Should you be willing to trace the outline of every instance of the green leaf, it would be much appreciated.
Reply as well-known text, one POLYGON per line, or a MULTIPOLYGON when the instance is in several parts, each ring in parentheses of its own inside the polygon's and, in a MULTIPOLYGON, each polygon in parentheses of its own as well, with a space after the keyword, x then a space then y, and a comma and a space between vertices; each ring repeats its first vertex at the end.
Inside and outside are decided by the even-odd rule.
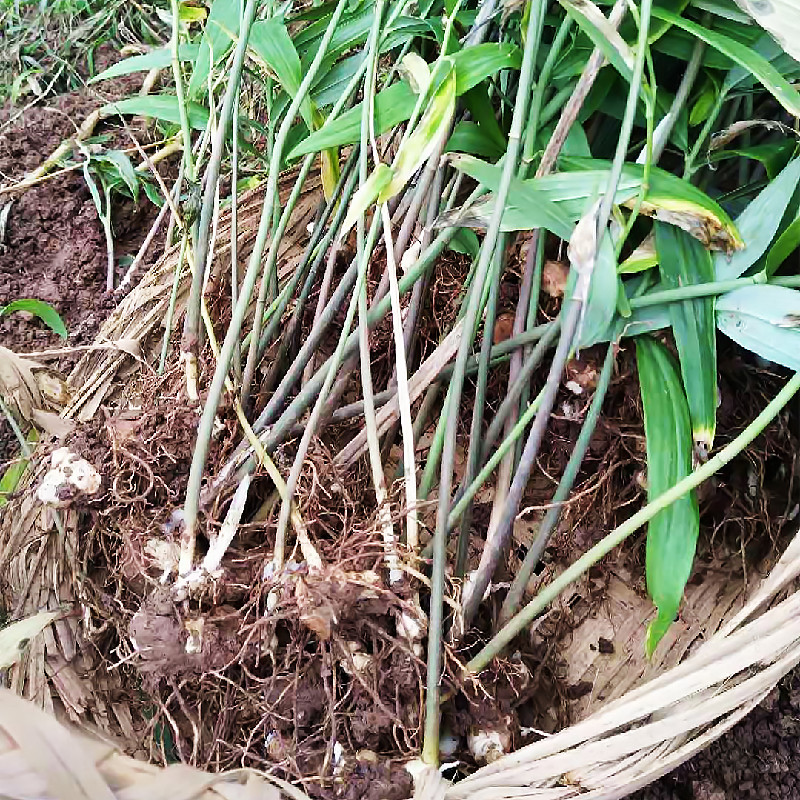
POLYGON ((338 240, 342 240, 357 221, 376 200, 380 194, 390 183, 394 175, 394 170, 386 164, 379 164, 366 181, 356 192, 351 201, 347 214, 338 234, 338 240))
POLYGON ((716 101, 717 91, 712 82, 709 79, 692 107, 689 117, 689 126, 695 126, 705 122, 713 107, 716 101))
MULTIPOLYGON (((652 167, 650 171, 648 190, 640 208, 640 213, 677 226, 689 232, 712 249, 720 249, 728 252, 740 249, 744 245, 736 226, 724 210, 706 194, 686 180, 679 178, 660 168, 652 167)), ((610 170, 610 162, 597 159, 570 158, 561 159, 564 168, 583 169, 589 170, 601 168, 610 170)), ((636 195, 644 177, 644 165, 625 163, 621 174, 629 186, 635 186, 636 190, 631 199, 636 195)))
MULTIPOLYGON (((716 423, 717 395, 717 366, 716 333, 713 296, 683 300, 670 304, 670 317, 680 362, 684 388, 688 401, 693 437, 699 456, 704 457, 713 445, 716 423)), ((712 282, 715 277, 710 253, 692 236, 676 227, 657 222, 654 227, 657 254, 662 283, 666 289, 712 282)))
POLYGON ((476 86, 488 77, 503 69, 511 69, 518 70, 521 66, 521 54, 518 46, 508 43, 495 43, 491 42, 471 46, 463 49, 448 57, 453 60, 456 78, 455 96, 460 96, 476 86))
POLYGON ((718 253, 714 258, 715 276, 718 281, 738 278, 759 260, 767 249, 779 227, 784 213, 800 181, 800 157, 785 167, 778 177, 767 185, 735 221, 746 247, 729 257, 718 253))
MULTIPOLYGON (((579 348, 589 347, 604 340, 604 336, 612 322, 615 314, 618 288, 617 267, 615 252, 610 235, 606 232, 600 243, 592 273, 587 306, 584 314, 580 333, 579 348)), ((565 294, 569 297, 574 290, 576 271, 572 268, 565 294)))
POLYGON ((240 19, 240 0, 214 0, 204 30, 187 91, 188 98, 194 98, 205 93, 211 68, 220 62, 227 52, 235 38, 238 36, 240 19))
MULTIPOLYGON (((650 337, 636 338, 636 353, 643 408, 647 453, 647 496, 650 503, 692 472, 692 441, 688 406, 680 380, 677 365, 665 346, 650 337)), ((648 524, 646 551, 646 572, 648 592, 657 608, 657 616, 647 628, 646 651, 649 658, 676 617, 691 570, 699 531, 699 514, 696 496, 692 491, 657 513, 648 524)))
POLYGON ((367 55, 364 51, 354 55, 346 57, 335 64, 331 69, 324 72, 320 75, 311 92, 312 99, 319 108, 334 104, 341 96, 346 86, 360 67, 367 55))
POLYGON ((716 306, 717 327, 727 336, 744 348, 766 359, 796 371, 800 371, 800 292, 789 288, 771 285, 754 285, 735 290, 718 298, 716 306))
MULTIPOLYGON (((337 26, 326 52, 326 58, 335 59, 365 42, 371 28, 374 14, 373 3, 369 3, 353 14, 344 15, 337 26)), ((294 39, 294 44, 299 54, 304 71, 308 69, 319 48, 319 44, 328 26, 330 19, 330 13, 310 24, 297 33, 294 39)))
POLYGON ((784 262, 800 245, 800 217, 797 217, 783 232, 778 238, 768 253, 765 266, 765 272, 771 277, 780 267, 784 262))
MULTIPOLYGON (((289 160, 294 160, 304 155, 333 147, 354 143, 359 140, 363 102, 359 104, 328 124, 299 143, 289 154, 289 160)), ((406 82, 398 82, 376 94, 374 100, 374 133, 378 136, 410 118, 416 103, 417 97, 406 82)))
MULTIPOLYGON (((573 219, 533 182, 512 178, 506 205, 503 214, 502 229, 507 231, 531 229, 535 227, 545 228, 563 239, 569 239, 579 214, 573 219)), ((497 191, 501 174, 499 165, 490 165, 471 156, 459 155, 450 159, 453 166, 472 177, 491 191, 497 191)), ((467 209, 459 209, 451 218, 443 217, 440 223, 471 227, 486 227, 494 207, 491 197, 491 208, 484 202, 467 209)))
MULTIPOLYGON (((8 503, 7 496, 15 492, 19 482, 29 466, 29 459, 19 457, 8 466, 0 479, 0 510, 8 503)), ((31 431, 35 431, 34 427, 31 431)))
MULTIPOLYGON (((456 75, 451 63, 446 75, 430 100, 412 133, 402 141, 394 162, 392 180, 380 191, 379 198, 380 203, 386 202, 403 189, 408 181, 419 168, 441 145, 450 128, 455 109, 456 75)), ((442 63, 448 63, 449 58, 442 63)))
POLYGON ((188 23, 202 22, 207 18, 207 12, 205 8, 206 7, 190 5, 184 2, 180 4, 179 11, 179 18, 181 22, 188 23))
MULTIPOLYGON (((562 165, 572 170, 523 181, 514 179, 503 218, 503 229, 507 231, 544 227, 563 238, 569 237, 563 230, 541 223, 544 210, 537 205, 547 200, 559 220, 574 222, 583 214, 588 200, 603 193, 607 185, 610 170, 608 161, 582 158, 562 158, 562 165)), ((641 212, 691 231, 695 235, 718 247, 733 248, 741 246, 741 240, 733 223, 719 205, 692 184, 653 166, 650 173, 649 189, 640 208, 641 212)), ((470 156, 456 156, 451 160, 454 166, 477 180, 494 193, 499 185, 500 167, 482 162, 470 156)), ((644 177, 643 166, 625 163, 615 197, 616 204, 630 203, 636 197, 644 177)), ((468 210, 472 221, 462 220, 461 225, 484 225, 493 208, 494 197, 468 210)))
MULTIPOLYGON (((520 62, 519 49, 513 45, 489 43, 466 48, 449 57, 453 60, 456 80, 455 89, 456 97, 467 92, 491 74, 503 68, 517 68, 520 62)), ((359 140, 363 102, 359 104, 304 140, 291 151, 288 157, 290 161, 307 154, 334 147, 355 143, 359 140)), ((406 81, 401 81, 374 95, 375 135, 382 134, 410 118, 417 101, 417 96, 406 81)))
MULTIPOLYGON (((142 71, 148 71, 152 69, 163 69, 171 66, 172 55, 170 45, 154 49, 147 53, 130 57, 118 62, 89 80, 89 84, 142 71)), ((186 43, 179 46, 179 61, 195 61, 200 47, 196 44, 186 43)))
MULTIPOLYGON (((252 26, 249 42, 249 46, 274 74, 282 88, 294 99, 298 92, 302 79, 302 70, 299 56, 289 35, 282 15, 258 22, 252 26)), ((307 95, 300 108, 301 115, 310 131, 314 129, 313 116, 314 110, 310 99, 307 95)))
POLYGON ((632 79, 634 60, 634 53, 616 29, 609 22, 597 6, 590 0, 561 0, 568 15, 574 19, 578 25, 591 39, 595 46, 599 48, 608 60, 628 82, 632 79))
POLYGON ((445 152, 459 152, 484 157, 492 161, 499 159, 506 150, 498 146, 493 137, 487 134, 479 124, 467 121, 461 121, 455 126, 452 134, 446 143, 445 152))
POLYGON ((752 49, 716 31, 712 31, 698 24, 663 9, 655 7, 652 12, 654 16, 682 28, 716 49, 752 73, 787 111, 794 116, 800 116, 800 95, 783 76, 771 64, 752 49))
MULTIPOLYGON (((100 111, 102 116, 107 117, 116 114, 152 117, 157 119, 176 124, 180 124, 180 116, 177 96, 169 94, 134 96, 110 103, 102 107, 100 111)), ((198 103, 188 101, 187 106, 189 121, 192 128, 199 130, 204 130, 208 123, 208 110, 198 103)))
POLYGON ((483 133, 491 139, 498 150, 504 153, 507 147, 507 138, 496 119, 496 112, 485 86, 479 85, 464 93, 463 98, 464 104, 483 133))
POLYGON ((110 150, 92 157, 93 161, 105 162, 107 164, 111 165, 111 170, 115 177, 117 177, 128 187, 134 200, 138 200, 140 184, 140 177, 137 173, 130 159, 126 153, 120 150, 110 150))
POLYGON ((721 161, 740 157, 755 160, 765 165, 767 176, 770 181, 774 180, 788 164, 797 149, 796 142, 788 137, 782 140, 769 142, 765 144, 746 146, 722 150, 717 150, 710 153, 708 157, 709 164, 717 163, 721 161))
POLYGON ((0 307, 0 316, 6 315, 16 312, 25 312, 33 314, 43 321, 50 329, 63 339, 66 339, 68 335, 67 330, 58 312, 49 304, 43 301, 36 299, 18 299, 4 306, 0 307))
POLYGON ((480 242, 475 232, 467 228, 461 228, 450 241, 448 246, 450 250, 462 254, 467 255, 474 259, 478 257, 480 249, 480 242))
POLYGON ((658 257, 655 250, 655 241, 653 235, 649 234, 628 257, 620 265, 618 269, 618 274, 632 274, 639 273, 658 265, 658 257))

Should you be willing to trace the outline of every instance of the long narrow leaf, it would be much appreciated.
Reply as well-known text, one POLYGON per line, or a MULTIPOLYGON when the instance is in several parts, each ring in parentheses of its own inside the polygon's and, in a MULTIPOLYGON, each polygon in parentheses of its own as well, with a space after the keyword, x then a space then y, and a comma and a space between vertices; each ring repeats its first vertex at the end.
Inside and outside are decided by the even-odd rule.
MULTIPOLYGON (((156 48, 147 53, 137 55, 121 60, 92 78, 88 82, 89 84, 142 71, 148 71, 152 69, 162 69, 170 66, 172 55, 170 46, 156 48)), ((179 60, 184 61, 194 61, 199 51, 199 45, 191 43, 180 44, 179 51, 179 60)))
POLYGON ((787 165, 776 179, 770 182, 748 206, 736 220, 736 225, 746 247, 730 256, 718 253, 714 258, 715 275, 717 280, 728 280, 737 278, 750 268, 763 255, 776 233, 786 209, 800 181, 800 157, 787 165))
MULTIPOLYGON (((647 492, 649 503, 692 472, 692 442, 687 401, 681 384, 677 365, 665 346, 647 336, 636 339, 637 364, 643 406, 647 453, 647 492)), ((699 529, 699 512, 695 492, 691 492, 657 514, 649 523, 646 548, 646 572, 648 592, 657 608, 657 616, 648 626, 646 648, 649 657, 676 617, 693 562, 699 529)))
POLYGON ((212 67, 220 62, 232 44, 239 31, 240 13, 240 0, 214 0, 206 24, 187 91, 189 98, 195 98, 201 95, 205 90, 212 67))
MULTIPOLYGON (((110 116, 116 113, 124 115, 145 116, 173 123, 180 123, 180 115, 177 96, 168 94, 161 95, 135 96, 122 99, 103 106, 100 111, 102 116, 110 116)), ((207 126, 209 113, 207 109, 195 102, 188 102, 187 107, 190 125, 195 129, 202 130, 207 126)))
POLYGON ((20 311, 29 313, 35 315, 45 323, 49 328, 63 339, 67 338, 67 330, 62 319, 56 310, 49 304, 43 301, 36 299, 20 299, 11 302, 5 306, 0 306, 0 316, 20 311))
MULTIPOLYGON (((287 30, 283 16, 276 16, 266 20, 258 22, 252 26, 249 42, 249 46, 274 74, 282 88, 293 98, 296 96, 302 80, 302 70, 300 58, 287 30)), ((301 105, 300 112, 309 129, 313 129, 313 109, 310 98, 306 97, 301 105)))
MULTIPOLYGON (((713 445, 716 423, 717 395, 717 369, 716 332, 713 297, 700 297, 670 304, 670 317, 680 362, 683 384, 688 402, 694 441, 700 455, 705 456, 713 445)), ((713 266, 710 254, 695 238, 674 226, 655 222, 656 248, 662 282, 667 288, 679 288, 713 281, 713 266)))
POLYGON ((800 116, 800 93, 767 61, 750 48, 731 38, 656 6, 653 10, 653 16, 682 28, 716 49, 752 73, 787 111, 794 116, 800 116))
MULTIPOLYGON (((519 66, 519 49, 510 45, 490 45, 481 45, 464 49, 452 55, 456 81, 455 90, 457 97, 467 92, 487 77, 501 69, 519 66)), ((363 104, 359 103, 322 130, 312 134, 295 147, 289 154, 289 159, 293 160, 303 155, 321 150, 355 143, 359 140, 363 104)), ((376 94, 374 100, 374 123, 376 136, 411 118, 418 97, 407 82, 403 81, 392 85, 376 94)))

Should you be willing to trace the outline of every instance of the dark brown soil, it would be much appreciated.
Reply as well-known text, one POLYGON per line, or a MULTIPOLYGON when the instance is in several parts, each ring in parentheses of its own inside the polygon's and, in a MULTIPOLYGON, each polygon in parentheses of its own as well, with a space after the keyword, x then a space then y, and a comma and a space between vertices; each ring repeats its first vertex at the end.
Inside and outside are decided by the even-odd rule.
MULTIPOLYGON (((102 227, 81 170, 73 170, 42 182, 19 195, 0 195, 0 208, 11 202, 5 231, 0 240, 0 306, 16 299, 35 298, 51 304, 60 314, 69 332, 67 346, 88 345, 117 301, 106 292, 106 248, 102 227)), ((88 114, 106 101, 136 93, 142 78, 134 75, 104 83, 101 93, 88 89, 54 98, 44 105, 31 108, 19 116, 19 109, 8 105, 0 109, 0 186, 10 186, 38 167, 63 140, 73 135, 88 114)), ((63 347, 65 343, 38 319, 16 314, 0 318, 0 344, 21 353, 63 347)), ((117 203, 113 215, 116 257, 135 254, 154 217, 156 209, 145 199, 136 204, 129 200, 117 203)), ((18 451, 18 445, 4 418, 0 422, 0 467, 18 451)), ((108 136, 107 146, 131 147, 131 143, 126 133, 102 126, 94 133, 108 136)), ((118 56, 106 47, 96 56, 103 67, 110 65, 118 56)), ((77 358, 68 355, 48 364, 67 372, 77 358)))
MULTIPOLYGON (((61 314, 69 332, 69 345, 90 343, 115 301, 105 293, 106 252, 103 230, 90 194, 80 170, 74 170, 40 183, 13 199, 4 238, 0 245, 0 304, 14 299, 32 297, 49 302, 61 314)), ((0 185, 10 186, 36 168, 65 139, 72 135, 85 118, 104 100, 126 96, 137 89, 137 77, 116 80, 113 86, 105 86, 102 99, 96 92, 87 90, 55 98, 47 106, 30 108, 0 134, 0 185)), ((130 203, 120 204, 113 214, 116 256, 134 253, 149 227, 148 222, 152 217, 152 205, 146 200, 137 207, 130 203)), ((0 338, 5 346, 21 351, 57 346, 60 340, 37 319, 25 320, 16 315, 0 319, 0 338)), ((0 126, 19 112, 16 108, 0 109, 0 126)), ((120 145, 128 147, 131 143, 117 133, 120 145)), ((11 196, 0 197, 0 204, 5 204, 11 196)), ((99 129, 96 134, 109 133, 99 129)))

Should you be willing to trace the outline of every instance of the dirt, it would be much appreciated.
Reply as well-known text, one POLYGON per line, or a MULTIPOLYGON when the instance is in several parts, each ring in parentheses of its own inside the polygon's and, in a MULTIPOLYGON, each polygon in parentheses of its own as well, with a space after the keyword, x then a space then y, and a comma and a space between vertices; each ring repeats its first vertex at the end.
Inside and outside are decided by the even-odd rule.
MULTIPOLYGON (((106 244, 101 222, 80 169, 53 176, 24 192, 0 195, 0 209, 8 205, 5 229, 0 229, 0 306, 15 299, 36 298, 51 304, 61 315, 69 334, 66 344, 38 318, 19 313, 0 317, 0 344, 21 353, 89 344, 119 298, 106 292, 106 244)), ((37 167, 102 103, 137 92, 142 77, 134 75, 105 82, 101 91, 89 88, 50 99, 46 104, 23 111, 7 104, 0 111, 0 186, 11 186, 37 167)), ((116 258, 136 253, 157 211, 146 198, 137 203, 125 199, 115 202, 113 213, 116 258)), ((131 147, 129 136, 109 124, 100 124, 94 135, 104 138, 105 147, 131 147)), ((0 465, 18 451, 16 440, 4 419, 0 423, 0 465)), ((78 358, 73 354, 47 362, 65 375, 78 358)), ((97 64, 103 69, 119 57, 106 45, 97 55, 97 64)), ((117 283, 124 270, 117 268, 117 283)))
MULTIPOLYGON (((106 251, 103 230, 82 172, 78 169, 48 179, 21 194, 2 197, 0 203, 12 202, 4 238, 0 245, 0 302, 32 296, 52 304, 62 316, 70 334, 69 344, 84 344, 92 340, 99 326, 115 303, 114 297, 105 294, 106 251)), ((104 83, 102 96, 89 89, 55 98, 46 105, 33 107, 17 118, 18 110, 11 106, 0 110, 0 127, 9 119, 17 119, 0 133, 0 185, 9 186, 36 168, 65 139, 69 137, 99 103, 126 96, 136 91, 141 79, 132 76, 104 83)), ((147 202, 135 206, 131 203, 121 204, 113 211, 116 256, 129 254, 147 232, 153 206, 147 202)), ((57 345, 60 340, 36 319, 24 321, 16 316, 0 319, 0 338, 12 349, 40 349, 57 345)), ((95 130, 95 136, 107 135, 105 146, 131 146, 117 130, 109 141, 109 125, 95 130)))

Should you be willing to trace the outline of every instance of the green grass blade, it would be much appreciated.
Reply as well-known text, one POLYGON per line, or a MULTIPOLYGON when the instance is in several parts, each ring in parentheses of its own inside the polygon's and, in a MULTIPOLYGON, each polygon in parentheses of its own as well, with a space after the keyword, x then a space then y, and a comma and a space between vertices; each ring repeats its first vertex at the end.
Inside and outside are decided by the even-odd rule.
POLYGON ((775 67, 751 48, 729 37, 672 13, 662 8, 654 7, 653 16, 677 26, 692 34, 734 61, 755 76, 759 81, 792 116, 800 116, 800 94, 783 76, 775 67))
POLYGON ((6 315, 16 312, 25 312, 33 314, 43 321, 49 328, 62 338, 66 339, 68 335, 66 327, 62 319, 56 310, 49 304, 43 301, 36 299, 18 299, 4 306, 0 306, 0 316, 6 315))
POLYGON ((800 180, 800 157, 786 166, 775 180, 771 181, 748 206, 736 220, 736 225, 745 245, 743 249, 728 257, 721 253, 714 256, 715 277, 718 281, 738 278, 758 261, 772 241, 778 229, 785 211, 793 196, 800 180))
MULTIPOLYGON (((712 448, 716 425, 717 381, 716 328, 714 314, 714 298, 710 296, 680 301, 669 305, 670 318, 678 351, 684 387, 688 401, 693 439, 700 455, 705 455, 712 448)), ((713 266, 710 254, 694 237, 673 226, 655 222, 656 248, 662 282, 666 288, 678 288, 714 281, 713 266)))
MULTIPOLYGON (((688 407, 680 380, 677 364, 663 345, 647 336, 636 340, 637 361, 642 399, 647 450, 648 502, 653 501, 692 472, 692 442, 688 407)), ((647 656, 651 656, 660 640, 676 617, 693 562, 699 529, 699 513, 696 497, 693 491, 657 513, 649 523, 646 548, 647 591, 657 608, 657 615, 648 627, 646 645, 647 656)))

